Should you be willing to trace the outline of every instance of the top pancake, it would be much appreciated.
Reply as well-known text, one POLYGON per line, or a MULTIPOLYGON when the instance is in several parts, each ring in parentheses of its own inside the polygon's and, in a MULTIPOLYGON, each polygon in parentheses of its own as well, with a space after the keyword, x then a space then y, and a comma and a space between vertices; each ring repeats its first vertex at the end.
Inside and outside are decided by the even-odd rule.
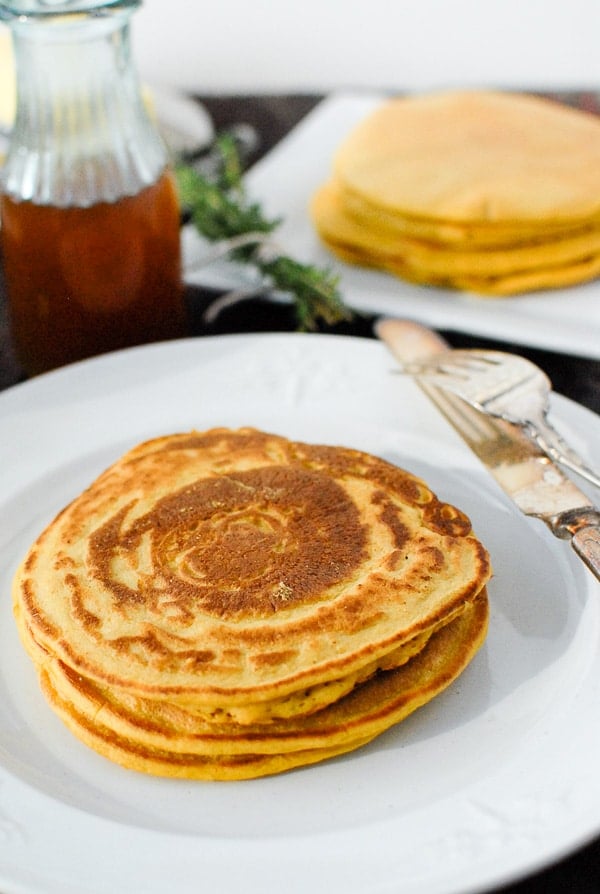
POLYGON ((507 223, 512 221, 545 223, 589 221, 600 214, 600 122, 595 116, 532 96, 479 91, 464 91, 393 100, 383 104, 351 133, 337 153, 333 173, 342 186, 371 204, 402 215, 454 222, 507 223))
POLYGON ((51 523, 34 544, 15 578, 14 600, 20 618, 39 647, 89 679, 151 697, 200 698, 204 704, 241 703, 280 696, 357 671, 421 633, 452 619, 481 591, 490 574, 488 555, 471 531, 470 521, 458 510, 439 501, 421 480, 375 457, 346 448, 305 445, 250 429, 218 429, 159 438, 136 447, 107 470, 51 523))

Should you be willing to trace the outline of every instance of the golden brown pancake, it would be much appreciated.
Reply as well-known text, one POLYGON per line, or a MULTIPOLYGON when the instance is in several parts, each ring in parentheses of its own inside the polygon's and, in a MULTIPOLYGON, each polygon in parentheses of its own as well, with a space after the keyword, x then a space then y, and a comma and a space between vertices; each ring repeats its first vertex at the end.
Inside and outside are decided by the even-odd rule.
MULTIPOLYGON (((112 465, 47 526, 30 550, 16 576, 13 593, 15 617, 21 637, 38 670, 47 697, 71 727, 103 752, 107 735, 122 761, 138 767, 137 752, 165 752, 155 766, 164 766, 165 755, 185 751, 192 732, 210 778, 233 778, 234 766, 245 776, 286 764, 282 753, 295 752, 292 766, 360 745, 378 731, 364 722, 318 736, 312 732, 327 714, 379 678, 413 666, 434 639, 453 626, 480 599, 491 572, 487 552, 472 532, 470 521, 461 511, 439 500, 421 479, 374 456, 347 448, 304 444, 252 429, 220 429, 161 437, 137 446, 112 465), (259 737, 277 759, 226 763, 234 754, 254 755, 259 737)), ((478 637, 457 638, 465 655, 478 637)), ((193 759, 184 772, 206 777, 193 759)), ((142 769, 153 762, 145 755, 142 769)))
POLYGON ((600 122, 596 116, 533 96, 485 91, 456 91, 391 100, 383 104, 362 122, 343 143, 334 160, 335 176, 345 187, 375 205, 401 214, 458 222, 465 221, 559 223, 578 224, 600 216, 600 122))
POLYGON ((506 222, 486 221, 448 221, 438 218, 416 217, 377 206, 347 189, 333 177, 325 186, 335 190, 343 204, 344 212, 366 230, 421 240, 449 248, 465 249, 510 247, 531 241, 564 238, 569 239, 596 231, 600 225, 600 220, 594 218, 577 223, 561 222, 512 221, 506 222))
POLYGON ((455 276, 431 273, 389 257, 376 257, 363 251, 324 240, 332 252, 349 264, 380 269, 417 284, 454 288, 481 298, 505 298, 528 292, 566 287, 590 281, 596 278, 600 273, 600 255, 593 255, 567 265, 553 266, 494 277, 482 275, 481 277, 461 275, 455 276))
POLYGON ((268 726, 212 725, 180 710, 146 700, 139 705, 87 682, 57 661, 43 668, 41 675, 42 687, 51 704, 75 734, 95 750, 127 767, 160 775, 202 779, 239 779, 271 774, 354 750, 397 723, 445 689, 464 670, 484 641, 488 622, 488 604, 485 590, 460 616, 433 634, 425 649, 401 668, 380 673, 335 703, 307 717, 279 721, 268 726))
POLYGON ((575 284, 595 278, 600 270, 600 122, 597 117, 535 96, 484 91, 460 91, 391 100, 382 104, 345 139, 334 158, 332 176, 313 196, 310 211, 316 230, 327 247, 345 262, 382 269, 412 282, 441 286, 492 296, 506 296, 575 284))
POLYGON ((371 256, 382 266, 404 266, 427 278, 498 278, 552 268, 563 268, 600 255, 600 227, 571 237, 537 239, 502 247, 448 247, 442 243, 401 236, 386 229, 368 230, 345 210, 343 200, 334 184, 327 184, 313 197, 312 210, 315 225, 325 241, 332 245, 340 244, 344 248, 371 256))
MULTIPOLYGON (((275 719, 306 716, 339 699, 380 670, 390 670, 402 666, 423 649, 431 636, 440 625, 417 635, 379 660, 368 664, 359 672, 318 685, 302 689, 282 698, 244 704, 207 705, 193 697, 187 698, 179 696, 168 701, 168 711, 180 710, 192 713, 195 718, 213 723, 228 724, 232 723, 245 724, 271 723, 275 719)), ((47 667, 52 660, 51 654, 36 642, 28 625, 24 622, 18 602, 14 608, 15 619, 23 643, 36 665, 47 667)), ((121 698, 135 700, 139 698, 123 690, 121 698)), ((160 703, 156 699, 152 704, 156 706, 160 703)))
POLYGON ((206 704, 273 698, 350 673, 386 654, 452 614, 478 593, 490 572, 487 556, 463 513, 439 501, 421 480, 375 457, 346 448, 305 445, 250 429, 218 430, 163 437, 137 447, 112 466, 49 525, 32 548, 16 579, 15 592, 35 641, 87 676, 143 694, 197 695, 206 704))

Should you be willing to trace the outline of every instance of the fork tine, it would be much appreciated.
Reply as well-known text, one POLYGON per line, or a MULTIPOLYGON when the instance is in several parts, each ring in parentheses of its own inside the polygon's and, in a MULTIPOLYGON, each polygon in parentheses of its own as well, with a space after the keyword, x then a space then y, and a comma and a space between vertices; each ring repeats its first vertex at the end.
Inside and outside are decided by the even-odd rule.
POLYGON ((585 478, 600 487, 600 478, 564 441, 548 422, 546 415, 548 408, 548 393, 552 385, 543 371, 524 358, 502 352, 491 352, 472 350, 457 350, 435 355, 406 364, 401 371, 414 375, 422 387, 435 387, 459 398, 467 404, 485 414, 519 426, 550 457, 585 478))
POLYGON ((474 349, 453 352, 453 356, 447 359, 453 363, 455 363, 475 371, 490 371, 501 366, 505 362, 503 355, 499 352, 487 352, 474 349))
POLYGON ((495 351, 489 351, 478 349, 471 349, 469 352, 470 356, 485 365, 496 366, 500 365, 504 362, 507 355, 503 352, 495 351))
POLYGON ((472 372, 486 372, 492 364, 484 358, 468 357, 454 359, 450 358, 446 361, 441 360, 439 367, 452 371, 460 368, 472 372))
POLYGON ((474 373, 483 374, 490 368, 490 364, 483 359, 457 356, 441 357, 435 359, 412 362, 403 365, 401 371, 410 375, 421 376, 437 375, 466 379, 470 378, 474 373))

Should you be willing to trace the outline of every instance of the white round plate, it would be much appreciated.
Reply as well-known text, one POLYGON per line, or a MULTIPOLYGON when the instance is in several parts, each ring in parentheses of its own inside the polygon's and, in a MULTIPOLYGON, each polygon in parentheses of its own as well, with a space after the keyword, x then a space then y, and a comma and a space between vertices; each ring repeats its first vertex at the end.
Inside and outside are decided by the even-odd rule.
MULTIPOLYGON (((196 893, 201 889, 227 894, 307 894, 465 894, 488 889, 551 862, 600 833, 600 689, 599 585, 566 543, 553 538, 542 523, 521 516, 412 382, 392 373, 394 363, 379 342, 334 336, 275 334, 197 339, 135 349, 95 359, 38 378, 0 394, 0 890, 5 894, 196 893), (28 546, 54 514, 129 446, 154 435, 220 425, 252 425, 297 439, 365 448, 423 476, 440 496, 466 510, 492 556, 495 574, 490 586, 491 622, 487 643, 457 682, 444 694, 363 749, 319 765, 260 780, 235 783, 205 783, 153 778, 122 769, 87 749, 64 728, 40 695, 33 669, 18 640, 11 614, 10 581, 28 546)), ((595 462, 598 458, 600 420, 581 408, 559 397, 553 404, 556 422, 595 462)))

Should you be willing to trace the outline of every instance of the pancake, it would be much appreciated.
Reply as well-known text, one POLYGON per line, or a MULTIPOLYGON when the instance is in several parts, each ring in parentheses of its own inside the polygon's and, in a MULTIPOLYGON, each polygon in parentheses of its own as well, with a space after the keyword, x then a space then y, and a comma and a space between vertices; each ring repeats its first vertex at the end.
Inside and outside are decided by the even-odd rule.
POLYGON ((391 100, 383 104, 355 128, 341 146, 334 160, 335 177, 344 187, 378 207, 400 214, 452 222, 521 222, 578 224, 600 216, 600 121, 594 115, 530 95, 483 91, 455 91, 391 100))
POLYGON ((450 685, 470 662, 484 641, 488 623, 488 601, 485 589, 460 616, 433 634, 425 649, 401 668, 380 673, 339 701, 309 717, 277 722, 267 728, 230 725, 228 729, 166 711, 165 706, 150 702, 134 707, 106 690, 84 681, 59 661, 41 671, 42 688, 56 711, 79 738, 99 753, 126 767, 159 775, 214 780, 250 778, 284 771, 357 749, 431 700, 450 685))
POLYGON ((326 242, 330 250, 346 263, 358 266, 377 268, 395 275, 404 280, 418 284, 457 289, 479 298, 509 298, 516 295, 548 289, 562 288, 594 280, 600 273, 600 255, 589 257, 569 265, 515 273, 502 277, 457 277, 429 274, 391 258, 376 258, 366 252, 335 243, 326 242))
MULTIPOLYGON (((357 673, 319 685, 302 689, 283 698, 244 704, 227 704, 222 707, 204 704, 196 699, 177 696, 168 701, 168 711, 180 709, 206 722, 225 724, 229 723, 247 724, 270 723, 276 719, 309 715, 342 697, 380 670, 388 670, 402 666, 423 649, 433 632, 433 628, 414 637, 376 662, 368 664, 357 673)), ((47 667, 53 656, 36 642, 29 627, 23 620, 19 605, 15 604, 14 615, 22 641, 31 657, 37 665, 47 667)), ((124 691, 121 697, 137 698, 124 691)), ((156 700, 153 705, 160 704, 156 700)))
POLYGON ((148 695, 197 696, 205 705, 265 700, 356 672, 452 614, 477 594, 489 575, 489 560, 464 513, 439 501, 421 480, 377 458, 346 448, 299 444, 251 429, 173 435, 147 442, 122 457, 49 525, 31 549, 16 578, 15 594, 35 640, 85 676, 148 695))
POLYGON ((352 221, 323 209, 320 202, 323 192, 314 197, 313 212, 315 226, 323 242, 333 254, 346 263, 383 270, 410 282, 456 289, 482 297, 509 297, 525 293, 574 285, 595 279, 600 273, 600 249, 598 234, 591 237, 579 237, 570 243, 551 242, 544 246, 538 245, 529 250, 522 246, 502 252, 451 252, 437 249, 433 244, 419 245, 412 241, 366 232, 352 221))
POLYGON ((571 237, 537 239, 501 247, 449 247, 438 242, 405 237, 385 229, 369 230, 345 211, 341 194, 332 183, 317 191, 312 204, 312 214, 317 229, 328 245, 338 245, 372 257, 379 266, 394 266, 412 269, 425 279, 445 278, 451 281, 460 278, 489 279, 516 275, 520 273, 555 267, 563 268, 600 255, 600 227, 571 237))
POLYGON ((598 229, 600 220, 594 219, 572 223, 559 221, 555 222, 517 221, 502 222, 482 220, 464 221, 448 221, 438 218, 415 217, 380 207, 353 193, 333 178, 325 186, 335 189, 339 196, 345 212, 364 229, 376 232, 383 232, 435 243, 448 248, 495 248, 510 247, 534 240, 541 240, 577 237, 598 229))
POLYGON ((438 692, 471 657, 483 627, 465 620, 481 614, 491 570, 488 555, 463 512, 439 500, 421 479, 373 455, 343 447, 305 444, 249 428, 217 429, 164 436, 138 445, 114 463, 52 521, 33 544, 15 577, 13 591, 14 614, 20 636, 36 667, 46 698, 75 733, 102 753, 136 769, 201 778, 244 778, 314 761, 355 748, 403 717, 386 694, 359 703, 359 693, 381 693, 381 680, 419 667, 426 655, 439 655, 439 642, 448 643, 448 663, 434 685, 402 702, 410 711, 438 692), (363 705, 344 715, 343 705, 363 705))
POLYGON ((332 176, 314 194, 309 211, 316 230, 328 250, 347 263, 382 269, 408 281, 470 292, 475 295, 502 297, 568 286, 596 278, 600 270, 600 120, 595 116, 535 96, 484 91, 455 91, 386 101, 347 136, 333 159, 332 176))

